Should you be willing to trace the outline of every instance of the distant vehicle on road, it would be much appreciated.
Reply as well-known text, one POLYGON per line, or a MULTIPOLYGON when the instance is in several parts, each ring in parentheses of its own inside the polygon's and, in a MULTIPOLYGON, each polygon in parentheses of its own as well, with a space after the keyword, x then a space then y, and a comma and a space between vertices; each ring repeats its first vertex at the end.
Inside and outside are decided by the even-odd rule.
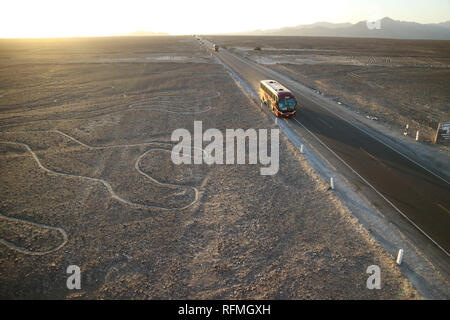
POLYGON ((219 46, 216 44, 213 45, 213 50, 217 52, 218 50, 219 52, 219 46))
POLYGON ((261 101, 270 108, 273 113, 278 117, 290 117, 295 116, 296 112, 297 101, 295 97, 291 91, 278 82, 274 80, 261 80, 260 83, 260 88, 259 93, 261 101))

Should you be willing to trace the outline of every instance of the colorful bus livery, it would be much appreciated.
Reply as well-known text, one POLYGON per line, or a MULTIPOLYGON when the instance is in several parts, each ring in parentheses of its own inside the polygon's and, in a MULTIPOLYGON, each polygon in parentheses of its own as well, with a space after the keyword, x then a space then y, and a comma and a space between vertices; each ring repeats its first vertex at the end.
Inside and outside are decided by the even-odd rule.
POLYGON ((278 82, 274 80, 261 80, 260 83, 260 98, 264 104, 266 104, 277 117, 290 117, 295 116, 296 112, 296 107, 297 103, 296 99, 290 90, 285 87, 278 82))

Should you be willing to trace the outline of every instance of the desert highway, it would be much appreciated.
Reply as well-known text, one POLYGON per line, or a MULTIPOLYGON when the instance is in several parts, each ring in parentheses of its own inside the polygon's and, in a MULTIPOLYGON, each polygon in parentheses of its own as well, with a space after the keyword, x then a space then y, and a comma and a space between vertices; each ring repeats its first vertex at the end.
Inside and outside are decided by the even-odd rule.
MULTIPOLYGON (((296 118, 287 120, 293 125, 305 128, 314 135, 345 163, 352 168, 363 181, 377 191, 403 218, 407 220, 435 246, 449 256, 450 246, 450 186, 446 179, 428 170, 423 166, 389 147, 378 139, 350 123, 334 112, 321 104, 320 100, 312 98, 288 83, 283 83, 294 92, 298 102, 296 118)), ((265 68, 250 60, 225 50, 213 53, 217 57, 257 93, 260 79, 274 79, 274 72, 265 68)))

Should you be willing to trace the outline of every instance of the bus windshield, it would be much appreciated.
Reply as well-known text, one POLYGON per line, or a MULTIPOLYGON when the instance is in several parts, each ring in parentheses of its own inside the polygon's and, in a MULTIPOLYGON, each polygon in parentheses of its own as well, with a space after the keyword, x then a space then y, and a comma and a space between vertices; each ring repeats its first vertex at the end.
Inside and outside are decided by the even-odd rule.
POLYGON ((294 98, 290 97, 292 98, 280 98, 278 104, 280 110, 283 111, 287 111, 289 112, 294 110, 296 105, 296 101, 295 98, 294 98))

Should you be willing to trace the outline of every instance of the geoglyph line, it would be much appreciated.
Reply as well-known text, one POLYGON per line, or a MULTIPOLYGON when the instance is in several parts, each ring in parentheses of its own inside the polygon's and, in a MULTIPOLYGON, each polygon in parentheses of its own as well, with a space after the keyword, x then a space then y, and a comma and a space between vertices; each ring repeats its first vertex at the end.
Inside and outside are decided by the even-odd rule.
MULTIPOLYGON (((165 207, 154 205, 146 205, 130 201, 118 195, 107 181, 102 179, 60 172, 48 168, 43 165, 36 154, 29 145, 24 143, 0 140, 0 143, 19 146, 25 148, 30 154, 37 164, 39 168, 48 174, 65 177, 85 180, 100 183, 107 189, 113 199, 133 207, 143 209, 157 209, 167 211, 183 210, 188 208, 195 204, 199 198, 199 192, 197 188, 193 186, 180 185, 162 182, 157 180, 146 173, 139 167, 142 159, 151 152, 158 150, 158 151, 171 152, 171 151, 160 147, 163 146, 172 146, 173 144, 165 142, 151 142, 132 144, 124 144, 105 146, 91 146, 59 130, 36 130, 34 131, 12 131, 0 132, 4 134, 31 133, 55 133, 65 137, 74 142, 88 149, 98 150, 112 148, 124 148, 144 146, 159 146, 148 149, 142 154, 138 158, 135 162, 135 168, 137 172, 157 185, 173 188, 189 188, 193 190, 195 195, 193 201, 182 207, 165 207)), ((59 227, 55 227, 37 223, 17 218, 9 217, 0 214, 0 219, 27 224, 42 228, 54 230, 58 231, 63 237, 62 243, 53 249, 45 251, 32 251, 18 246, 6 240, 0 238, 0 243, 23 254, 39 256, 48 254, 56 251, 62 248, 68 241, 68 236, 65 230, 59 227)), ((181 107, 168 109, 168 108, 155 109, 154 106, 146 104, 129 105, 128 109, 115 111, 107 114, 96 115, 91 117, 76 119, 62 119, 40 120, 33 121, 17 124, 4 125, 0 127, 17 126, 29 123, 56 121, 68 121, 83 120, 108 115, 114 113, 136 110, 143 110, 167 112, 181 115, 202 113, 211 110, 211 105, 204 110, 196 111, 187 111, 181 107), (180 109, 179 111, 172 109, 180 109)), ((220 92, 216 92, 215 96, 206 97, 206 99, 212 99, 220 97, 220 92)), ((201 148, 202 153, 208 157, 207 153, 201 148)), ((169 101, 158 101, 160 103, 169 102, 169 101)), ((170 99, 172 97, 166 96, 164 98, 170 99)), ((185 101, 179 101, 185 104, 185 101)), ((172 99, 169 103, 173 103, 172 99)), ((197 149, 193 147, 190 149, 197 149)))
MULTIPOLYGON (((152 205, 139 204, 123 198, 115 192, 109 182, 103 179, 66 173, 55 171, 44 166, 36 154, 31 148, 30 146, 24 143, 0 140, 0 143, 16 145, 23 147, 28 151, 41 169, 49 174, 74 178, 78 178, 96 182, 103 184, 111 195, 111 197, 121 202, 138 208, 149 209, 176 210, 182 210, 188 208, 196 202, 198 198, 198 190, 192 186, 178 185, 169 183, 161 182, 155 179, 141 170, 139 166, 140 162, 145 155, 154 150, 158 150, 167 152, 171 152, 170 150, 159 148, 152 148, 143 153, 135 162, 135 168, 140 174, 149 179, 156 184, 175 188, 184 187, 193 189, 195 193, 195 199, 187 205, 182 207, 174 207, 170 208, 152 205)), ((135 144, 128 144, 105 146, 91 146, 84 143, 73 137, 58 130, 41 130, 39 131, 26 131, 4 132, 2 133, 33 133, 37 132, 44 133, 56 133, 68 138, 69 139, 86 148, 96 150, 112 148, 147 146, 155 145, 160 146, 174 146, 170 143, 160 142, 151 142, 135 144)), ((206 154, 204 150, 201 151, 206 154)))
POLYGON ((15 222, 29 224, 41 228, 55 230, 59 232, 62 235, 63 239, 62 243, 56 247, 50 250, 46 251, 32 251, 25 248, 16 246, 12 243, 0 238, 0 243, 1 243, 17 251, 25 254, 39 256, 48 254, 56 251, 63 247, 68 241, 68 236, 65 230, 59 227, 54 227, 25 220, 11 217, 3 216, 5 215, 0 214, 0 218, 6 220, 15 222))
MULTIPOLYGON (((142 175, 156 184, 176 188, 182 187, 186 188, 190 188, 194 191, 195 197, 190 203, 182 207, 171 207, 171 208, 153 205, 145 205, 133 202, 122 197, 117 194, 106 180, 84 176, 58 172, 48 168, 43 165, 36 154, 29 145, 23 143, 0 140, 0 143, 20 146, 26 149, 31 155, 40 169, 52 175, 63 176, 71 178, 83 179, 103 184, 110 194, 112 198, 127 205, 142 209, 158 209, 167 211, 182 210, 189 208, 197 202, 199 197, 199 192, 197 188, 193 186, 178 185, 174 184, 161 182, 155 179, 148 174, 142 171, 139 165, 143 157, 152 151, 157 150, 168 152, 172 151, 161 148, 152 148, 143 153, 135 162, 135 169, 142 175)), ((42 252, 37 252, 19 247, 5 240, 0 238, 0 242, 8 247, 22 253, 30 255, 43 255, 57 251, 67 243, 68 239, 67 234, 64 229, 58 227, 54 227, 36 223, 25 220, 5 216, 0 213, 0 219, 5 219, 11 221, 29 224, 39 227, 55 230, 61 233, 63 237, 63 242, 54 249, 42 252)), ((173 146, 169 143, 157 142, 153 142, 125 145, 100 146, 90 146, 58 130, 43 130, 41 131, 19 131, 16 133, 44 132, 57 133, 64 136, 86 148, 91 149, 103 149, 112 148, 158 145, 173 146)))
MULTIPOLYGON (((164 96, 160 97, 151 98, 149 103, 139 103, 131 104, 123 109, 94 115, 90 116, 77 118, 57 119, 47 119, 35 120, 18 123, 6 124, 0 125, 0 128, 20 126, 27 124, 32 124, 46 122, 69 121, 75 121, 86 120, 110 115, 118 113, 126 112, 136 110, 146 110, 154 112, 160 112, 167 113, 184 115, 191 114, 198 114, 208 112, 213 108, 210 106, 206 106, 205 110, 196 110, 190 111, 183 107, 173 107, 165 108, 160 104, 168 103, 173 104, 175 99, 171 98, 176 96, 164 96), (152 105, 152 100, 158 100, 156 104, 152 105)), ((209 100, 219 98, 221 94, 217 91, 215 94, 209 97, 204 97, 196 99, 195 103, 198 103, 204 100, 209 100)), ((185 104, 187 100, 179 98, 179 104, 185 104)))

